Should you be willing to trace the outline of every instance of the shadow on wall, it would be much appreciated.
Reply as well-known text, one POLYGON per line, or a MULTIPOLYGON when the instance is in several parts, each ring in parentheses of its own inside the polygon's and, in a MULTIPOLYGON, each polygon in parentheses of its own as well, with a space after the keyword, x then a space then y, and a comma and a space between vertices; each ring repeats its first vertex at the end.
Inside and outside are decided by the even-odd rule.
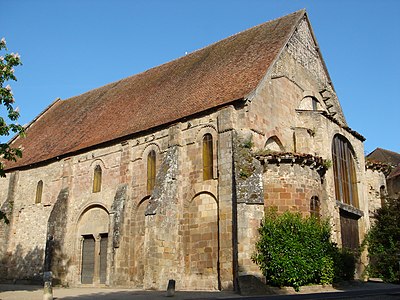
POLYGON ((68 286, 68 285, 65 278, 66 278, 67 273, 70 263, 71 259, 66 255, 62 252, 61 245, 59 241, 54 241, 54 243, 52 246, 51 257, 49 258, 51 261, 51 267, 50 267, 53 274, 53 285, 55 285, 68 286))
POLYGON ((33 284, 37 284, 42 283, 43 275, 43 271, 44 249, 37 247, 37 246, 31 250, 27 252, 23 251, 23 247, 19 244, 18 244, 14 252, 8 252, 1 258, 0 275, 0 279, 1 281, 17 283, 33 284))

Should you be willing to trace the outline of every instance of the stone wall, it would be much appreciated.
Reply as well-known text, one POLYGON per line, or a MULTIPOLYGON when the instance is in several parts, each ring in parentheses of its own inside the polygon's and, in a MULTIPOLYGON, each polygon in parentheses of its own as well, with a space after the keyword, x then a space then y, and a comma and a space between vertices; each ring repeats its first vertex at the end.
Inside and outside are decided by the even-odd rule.
POLYGON ((322 184, 323 180, 322 175, 317 171, 320 165, 311 163, 303 164, 300 161, 296 162, 273 162, 269 163, 267 159, 264 165, 264 174, 263 178, 264 184, 264 191, 265 207, 276 207, 278 212, 291 211, 296 211, 300 212, 305 216, 310 216, 310 202, 312 197, 316 197, 321 200, 325 198, 322 184))
POLYGON ((369 215, 372 223, 374 220, 374 214, 378 208, 380 208, 385 200, 387 194, 386 181, 384 173, 378 169, 378 170, 371 168, 366 168, 366 178, 367 182, 366 183, 368 191, 369 205, 369 215))
POLYGON ((393 199, 399 199, 400 197, 400 175, 395 176, 389 177, 387 179, 387 185, 388 197, 392 198, 393 199))
POLYGON ((10 187, 14 184, 14 195, 12 198, 12 209, 11 222, 7 226, 8 233, 5 252, 3 258, 3 262, 7 269, 7 273, 4 279, 11 280, 19 279, 40 281, 42 276, 46 241, 47 227, 47 221, 52 209, 52 205, 55 201, 55 192, 61 185, 59 167, 59 162, 52 166, 44 166, 42 170, 37 169, 29 170, 24 170, 6 175, 15 180, 10 181, 10 187), (35 203, 36 193, 39 180, 43 180, 43 192, 41 203, 35 203))
MULTIPOLYGON (((122 142, 78 154, 41 166, 19 172, 17 178, 12 173, 3 182, 3 199, 7 200, 11 176, 16 178, 13 205, 12 222, 9 227, 10 236, 3 229, 3 240, 8 241, 2 257, 12 275, 20 279, 24 276, 30 278, 39 277, 44 267, 45 253, 55 277, 55 282, 67 285, 79 285, 81 281, 82 267, 83 236, 92 236, 98 248, 101 238, 108 237, 106 285, 164 289, 169 279, 177 279, 177 288, 208 289, 232 288, 233 283, 232 252, 232 211, 232 162, 229 158, 231 139, 230 135, 234 122, 234 108, 228 108, 220 112, 200 116, 155 132, 149 132, 122 142), (213 136, 213 178, 203 181, 202 166, 202 139, 207 132, 213 136), (147 190, 147 156, 153 149, 156 153, 157 178, 155 187, 150 195, 147 190), (94 171, 97 165, 101 167, 101 188, 99 192, 93 192, 94 171), (39 179, 44 183, 42 203, 35 204, 35 193, 39 179), (218 175, 223 177, 228 189, 219 185, 218 175), (16 261, 15 257, 29 258, 29 262, 16 261), (225 200, 222 204, 217 195, 222 195, 225 200), (97 226, 96 220, 105 220, 97 226), (220 145, 225 147, 222 151, 220 145)), ((96 256, 93 284, 100 285, 100 258, 96 256)))
MULTIPOLYGON (((361 216, 358 220, 359 234, 359 240, 362 241, 370 223, 369 218, 369 202, 366 183, 363 137, 348 127, 338 100, 316 43, 305 19, 297 29, 273 66, 256 89, 249 97, 243 110, 238 113, 241 130, 249 129, 252 133, 254 146, 254 152, 264 153, 276 151, 283 153, 306 154, 321 157, 327 161, 332 161, 332 143, 335 135, 342 135, 353 147, 356 172, 359 203, 359 209, 361 216)), ((341 245, 341 231, 340 212, 347 209, 336 201, 333 168, 328 168, 322 182, 315 170, 290 164, 268 165, 264 178, 264 193, 266 205, 277 205, 281 211, 290 209, 308 212, 310 198, 314 195, 318 196, 321 203, 321 214, 330 220, 332 227, 332 240, 341 245)))

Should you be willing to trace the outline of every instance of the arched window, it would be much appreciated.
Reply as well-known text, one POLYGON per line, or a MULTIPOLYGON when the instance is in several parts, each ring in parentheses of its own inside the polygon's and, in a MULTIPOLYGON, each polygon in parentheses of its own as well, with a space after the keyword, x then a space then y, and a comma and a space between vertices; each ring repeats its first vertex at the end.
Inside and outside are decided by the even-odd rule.
POLYGON ((147 193, 150 194, 151 194, 153 190, 155 185, 156 171, 156 152, 153 150, 149 152, 147 159, 147 193))
POLYGON ((305 96, 300 103, 299 107, 298 108, 302 110, 308 110, 317 111, 320 107, 319 102, 314 96, 308 95, 310 96, 305 96))
POLYGON ((310 215, 315 217, 319 219, 320 215, 320 205, 319 198, 316 196, 312 196, 310 202, 310 215))
POLYGON ((382 208, 385 205, 386 201, 386 189, 384 185, 383 184, 380 188, 380 192, 381 206, 382 208))
POLYGON ((213 179, 213 142, 212 135, 208 133, 204 135, 203 140, 203 180, 206 180, 213 179))
POLYGON ((353 151, 351 145, 347 139, 340 135, 336 135, 333 140, 332 148, 335 191, 336 199, 351 206, 358 207, 358 199, 357 184, 355 164, 353 156, 353 151))
POLYGON ((101 165, 96 165, 95 169, 94 170, 93 187, 93 193, 96 193, 101 191, 102 174, 102 170, 100 166, 101 165))
POLYGON ((42 199, 43 189, 43 182, 41 179, 37 184, 36 194, 35 203, 36 204, 37 204, 41 203, 42 199))

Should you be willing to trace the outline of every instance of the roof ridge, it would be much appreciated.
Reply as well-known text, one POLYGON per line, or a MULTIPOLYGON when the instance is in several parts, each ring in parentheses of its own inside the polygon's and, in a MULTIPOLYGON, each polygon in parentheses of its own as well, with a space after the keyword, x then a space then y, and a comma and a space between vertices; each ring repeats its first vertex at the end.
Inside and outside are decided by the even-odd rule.
POLYGON ((193 54, 202 50, 209 47, 213 46, 213 45, 229 39, 244 33, 245 32, 253 30, 256 28, 260 27, 269 23, 272 23, 282 19, 287 18, 293 15, 306 12, 307 11, 303 8, 304 9, 299 10, 283 16, 270 20, 264 22, 238 32, 226 37, 212 43, 187 54, 176 59, 174 60, 177 60, 188 55, 193 54))
MULTIPOLYGON (((192 56, 197 53, 205 49, 213 46, 223 41, 228 40, 234 37, 262 26, 283 19, 288 18, 296 14, 305 14, 307 9, 303 8, 303 9, 298 10, 289 14, 258 24, 231 35, 223 38, 205 46, 201 48, 197 49, 192 52, 163 63, 152 67, 141 72, 127 76, 120 79, 103 85, 77 95, 75 95, 63 100, 64 101, 77 97, 105 87, 109 85, 116 84, 119 82, 153 71, 153 70, 169 64, 175 63, 175 62, 185 58, 186 57, 192 56)), ((289 37, 294 33, 292 28, 292 32, 289 37)), ((298 25, 296 24, 293 28, 294 28, 298 25)))
POLYGON ((11 165, 9 169, 31 165, 85 149, 130 136, 149 129, 164 125, 243 99, 256 88, 264 77, 301 19, 306 15, 304 9, 255 26, 215 42, 193 52, 136 74, 123 78, 61 101, 51 109, 39 116, 27 132, 25 140, 12 141, 15 146, 23 146, 26 151, 24 157, 11 165))

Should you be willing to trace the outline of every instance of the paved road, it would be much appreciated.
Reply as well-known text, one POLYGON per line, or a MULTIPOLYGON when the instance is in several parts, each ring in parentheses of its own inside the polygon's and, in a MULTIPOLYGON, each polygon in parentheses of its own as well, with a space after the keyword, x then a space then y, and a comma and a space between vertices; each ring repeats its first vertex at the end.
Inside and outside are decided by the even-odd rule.
MULTIPOLYGON (((264 300, 268 299, 273 300, 295 300, 318 299, 349 299, 372 300, 377 300, 381 299, 384 300, 388 299, 389 300, 400 299, 400 286, 397 288, 390 288, 371 290, 356 290, 344 291, 332 292, 320 293, 289 295, 278 295, 243 297, 239 299, 244 300, 264 300)), ((226 300, 230 298, 225 298, 226 300)))
MULTIPOLYGON (((247 296, 241 296, 232 292, 226 291, 219 292, 177 291, 174 297, 166 297, 166 293, 161 291, 147 291, 127 289, 99 288, 54 288, 53 293, 55 300, 87 300, 91 299, 108 300, 143 300, 147 299, 162 300, 207 299, 262 300, 266 299, 279 300, 332 299, 350 299, 371 300, 386 299, 391 300, 396 299, 400 299, 400 285, 391 285, 375 283, 375 284, 368 283, 355 286, 349 286, 339 289, 330 288, 328 289, 314 289, 311 294, 307 288, 300 293, 287 295, 247 296)), ((0 284, 0 300, 43 300, 43 290, 41 286, 13 285, 0 284)))

